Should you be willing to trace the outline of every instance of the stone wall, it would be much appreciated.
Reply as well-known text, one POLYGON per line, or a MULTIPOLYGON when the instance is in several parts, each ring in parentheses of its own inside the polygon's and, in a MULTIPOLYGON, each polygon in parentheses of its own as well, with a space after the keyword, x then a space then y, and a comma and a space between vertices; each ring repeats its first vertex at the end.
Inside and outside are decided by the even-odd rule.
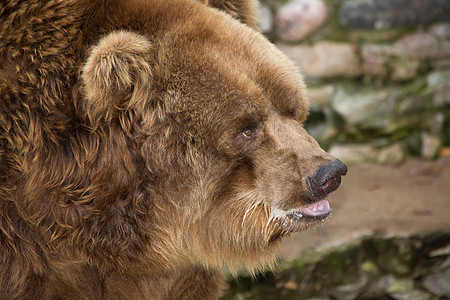
POLYGON ((311 106, 311 112, 307 125, 309 132, 327 149, 333 154, 350 163, 359 161, 392 162, 402 160, 407 154, 432 158, 439 154, 447 153, 450 142, 450 0, 262 0, 260 26, 262 31, 299 66, 307 81, 311 106))

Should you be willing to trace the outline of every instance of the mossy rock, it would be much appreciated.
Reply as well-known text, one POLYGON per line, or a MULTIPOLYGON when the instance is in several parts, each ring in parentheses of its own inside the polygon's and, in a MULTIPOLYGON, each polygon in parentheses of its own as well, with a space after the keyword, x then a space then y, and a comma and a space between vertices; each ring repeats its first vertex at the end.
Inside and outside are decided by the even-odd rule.
POLYGON ((374 297, 391 299, 394 294, 400 297, 409 295, 409 289, 413 295, 419 295, 433 299, 438 299, 432 292, 424 290, 421 286, 421 278, 425 278, 429 274, 442 271, 440 267, 443 261, 450 261, 450 253, 439 250, 450 245, 450 231, 440 232, 404 237, 386 237, 378 235, 365 237, 322 252, 310 252, 295 260, 288 262, 280 262, 278 269, 273 272, 267 271, 257 275, 242 274, 234 277, 230 276, 228 280, 229 288, 222 299, 307 299, 315 297, 324 297, 328 299, 358 299, 374 297))

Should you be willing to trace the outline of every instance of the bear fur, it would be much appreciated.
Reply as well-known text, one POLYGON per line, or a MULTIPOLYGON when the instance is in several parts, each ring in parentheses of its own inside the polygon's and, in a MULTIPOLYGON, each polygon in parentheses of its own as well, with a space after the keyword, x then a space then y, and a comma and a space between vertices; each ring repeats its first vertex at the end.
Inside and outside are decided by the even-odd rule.
POLYGON ((0 4, 0 299, 216 299, 222 291, 222 271, 253 270, 272 262, 282 236, 307 228, 318 221, 295 221, 291 214, 320 200, 309 191, 305 178, 312 175, 319 166, 334 159, 320 148, 302 127, 308 111, 303 80, 295 66, 256 30, 256 2, 248 0, 3 0, 0 4))

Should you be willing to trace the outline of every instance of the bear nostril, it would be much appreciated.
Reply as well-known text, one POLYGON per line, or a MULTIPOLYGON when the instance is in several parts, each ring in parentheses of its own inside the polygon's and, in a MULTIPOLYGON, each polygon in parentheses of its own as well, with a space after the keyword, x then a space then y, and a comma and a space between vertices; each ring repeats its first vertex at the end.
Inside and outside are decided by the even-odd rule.
POLYGON ((310 190, 311 194, 316 197, 321 197, 325 196, 338 188, 341 182, 341 176, 346 175, 347 171, 347 166, 340 160, 337 159, 333 161, 322 165, 318 168, 312 177, 308 177, 306 180, 307 185, 310 190))

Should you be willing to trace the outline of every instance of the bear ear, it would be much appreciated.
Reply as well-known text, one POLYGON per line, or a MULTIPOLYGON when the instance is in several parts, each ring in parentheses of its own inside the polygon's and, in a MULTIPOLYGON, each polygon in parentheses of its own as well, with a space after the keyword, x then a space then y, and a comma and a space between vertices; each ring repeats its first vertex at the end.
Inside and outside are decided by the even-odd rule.
POLYGON ((254 29, 258 29, 257 22, 258 19, 257 14, 257 6, 258 4, 256 0, 200 0, 206 3, 210 6, 226 12, 250 27, 254 29))
POLYGON ((150 92, 152 76, 152 60, 154 48, 151 42, 143 36, 132 32, 124 31, 117 31, 109 34, 100 40, 99 44, 91 49, 90 53, 81 73, 84 95, 87 101, 87 111, 92 120, 111 120, 118 111, 129 110, 133 109, 142 110, 150 99, 150 92))

